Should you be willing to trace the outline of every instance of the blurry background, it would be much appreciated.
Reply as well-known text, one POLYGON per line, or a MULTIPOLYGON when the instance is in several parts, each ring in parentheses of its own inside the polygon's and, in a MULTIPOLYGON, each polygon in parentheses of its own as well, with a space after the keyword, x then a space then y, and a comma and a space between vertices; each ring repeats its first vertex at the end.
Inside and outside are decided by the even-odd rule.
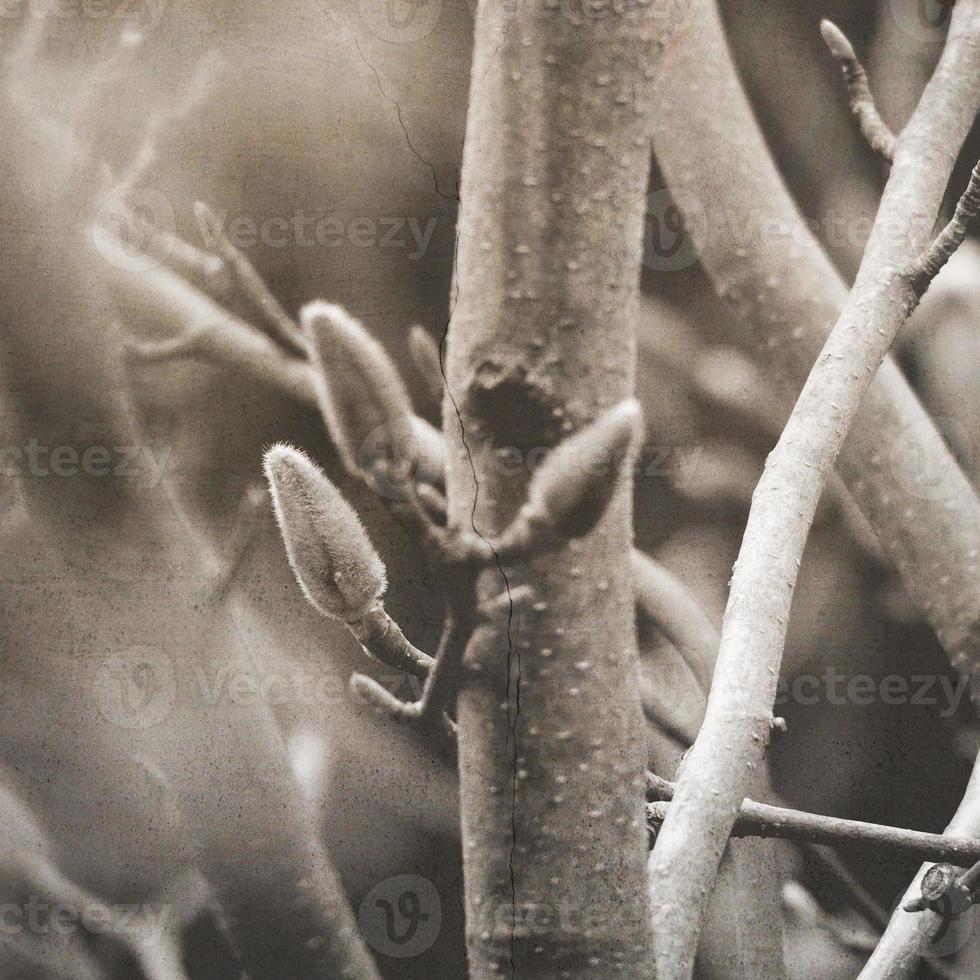
MULTIPOLYGON (((68 128, 99 163, 121 174, 154 128, 157 151, 129 199, 200 248, 207 245, 192 204, 206 200, 291 314, 314 297, 345 305, 388 347, 431 422, 439 417, 408 357, 407 330, 416 322, 440 338, 447 322, 459 167, 465 120, 473 9, 463 0, 295 0, 192 3, 138 0, 98 17, 68 3, 33 66, 15 60, 25 33, 45 5, 6 3, 0 29, 19 108, 39 131, 53 121, 68 128)), ((349 634, 310 611, 294 586, 267 507, 242 511, 242 498, 259 478, 262 448, 284 438, 310 450, 355 504, 389 565, 389 606, 407 633, 423 647, 432 647, 442 618, 416 554, 376 499, 344 474, 313 412, 232 366, 196 360, 129 361, 125 372, 150 445, 167 453, 166 476, 190 522, 202 535, 228 541, 249 524, 250 545, 225 599, 249 608, 266 631, 253 650, 258 671, 291 665, 334 683, 329 698, 282 697, 274 707, 354 906, 378 884, 398 874, 431 879, 441 899, 442 924, 428 949, 415 958, 378 957, 388 976, 457 978, 464 974, 453 781, 424 751, 346 698, 346 678, 361 656, 349 634)), ((647 418, 651 466, 637 480, 637 543, 675 570, 719 620, 752 489, 776 434, 757 420, 767 412, 767 385, 735 345, 728 317, 695 261, 676 271, 644 271, 639 387, 647 418), (738 411, 710 396, 712 384, 735 389, 738 411)), ((855 3, 794 0, 722 0, 732 48, 775 158, 800 207, 845 278, 856 269, 885 174, 851 122, 837 69, 819 40, 819 18, 834 18, 864 55, 884 118, 899 129, 941 50, 942 7, 928 0, 855 3)), ((939 832, 954 809, 980 740, 967 696, 951 700, 937 679, 919 703, 859 705, 789 697, 781 707, 789 732, 773 740, 776 788, 800 808, 939 832)), ((889 572, 829 513, 810 538, 784 665, 786 690, 802 675, 943 676, 956 688, 944 656, 889 572)), ((969 243, 940 279, 901 337, 898 356, 972 478, 980 441, 979 347, 980 255, 969 243)), ((0 151, 17 177, 0 187, 3 237, 23 241, 4 316, 55 288, 45 230, 23 217, 17 180, 47 180, 28 139, 0 151)), ((797 908, 791 919, 795 977, 854 976, 859 960, 797 908)), ((914 872, 913 864, 857 850, 845 855, 876 898, 890 909, 914 872)), ((117 320, 124 336, 167 337, 168 324, 114 296, 95 303, 86 329, 99 333, 117 320)), ((193 977, 235 975, 206 916, 192 933, 193 977)), ((831 912, 840 899, 814 869, 800 866, 801 880, 831 912)), ((37 760, 9 753, 22 781, 45 778, 37 760)), ((59 670, 51 647, 31 657, 39 674, 59 670)), ((119 608, 88 608, 106 634, 119 608)), ((49 833, 66 824, 41 812, 49 833)), ((7 577, 19 581, 18 563, 15 551, 7 577)), ((15 506, 11 476, 3 494, 15 506)), ((663 187, 654 167, 651 194, 663 187)), ((86 872, 97 889, 101 870, 86 872)), ((74 807, 69 787, 60 805, 74 807)), ((127 961, 118 976, 136 976, 127 961)))

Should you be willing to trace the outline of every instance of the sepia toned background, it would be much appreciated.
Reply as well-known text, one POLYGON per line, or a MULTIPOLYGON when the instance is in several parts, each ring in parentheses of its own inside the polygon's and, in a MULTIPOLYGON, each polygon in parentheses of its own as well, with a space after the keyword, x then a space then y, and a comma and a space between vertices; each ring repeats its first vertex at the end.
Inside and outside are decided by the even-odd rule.
MULTIPOLYGON (((246 839, 239 811, 269 801, 257 835, 275 836, 281 788, 294 780, 340 873, 365 937, 386 976, 458 978, 466 974, 454 774, 420 742, 351 701, 346 681, 362 655, 348 631, 315 615, 293 583, 260 478, 262 449, 281 439, 305 446, 357 508, 389 566, 391 612, 419 646, 434 647, 443 616, 419 556, 378 499, 345 473, 315 411, 251 371, 214 356, 146 359, 139 346, 175 336, 174 321, 140 287, 170 256, 141 251, 145 229, 132 214, 205 250, 211 244, 193 203, 206 201, 289 313, 317 297, 346 306, 392 353, 425 416, 437 426, 439 407, 409 355, 408 330, 417 323, 440 339, 447 325, 474 12, 466 0, 297 0, 189 3, 172 0, 0 2, 3 73, 0 204, 0 380, 4 392, 0 455, 4 571, 0 578, 0 770, 10 798, 0 798, 0 906, 0 948, 25 941, 69 949, 78 935, 119 980, 142 976, 123 948, 90 922, 59 932, 27 915, 19 855, 48 847, 59 870, 107 902, 151 912, 188 905, 184 935, 190 980, 239 975, 206 903, 186 881, 188 826, 208 826, 217 851, 246 839), (112 228, 132 249, 110 249, 92 225, 112 228), (125 197, 117 182, 150 149, 125 197), (175 793, 198 801, 196 816, 176 813, 175 793), (281 732, 293 768, 274 764, 281 732)), ((774 782, 781 795, 802 809, 939 832, 956 806, 980 741, 968 696, 862 526, 828 501, 810 538, 786 650, 779 706, 788 735, 773 737, 774 782)), ((717 230, 798 247, 794 228, 750 224, 724 200, 667 190, 655 164, 648 193, 638 382, 648 433, 636 481, 636 544, 663 560, 719 620, 752 490, 786 415, 786 396, 767 381, 698 264, 699 245, 717 230)), ((819 38, 820 17, 833 17, 864 55, 884 118, 900 129, 942 48, 944 9, 932 0, 867 3, 723 0, 721 8, 736 61, 771 150, 808 226, 848 280, 861 256, 885 173, 853 125, 836 67, 819 38)), ((907 325, 897 348, 899 361, 974 482, 980 460, 980 247, 967 241, 907 325)), ((788 961, 794 978, 853 977, 868 951, 862 924, 826 925, 837 898, 821 871, 788 854, 798 883, 786 892, 788 961)), ((868 890, 890 910, 915 870, 912 863, 858 850, 845 855, 868 890)), ((903 487, 941 500, 945 483, 901 444, 881 446, 903 487)), ((963 977, 976 976, 980 957, 971 922, 953 936, 963 977)), ((679 662, 668 686, 680 704, 695 682, 679 662)), ((18 962, 16 977, 62 975, 18 962)), ((690 92, 690 114, 711 112, 690 92)), ((589 0, 562 0, 574 17, 589 0)), ((641 636, 647 654, 667 642, 641 636)), ((963 160, 977 158, 976 132, 963 160)))

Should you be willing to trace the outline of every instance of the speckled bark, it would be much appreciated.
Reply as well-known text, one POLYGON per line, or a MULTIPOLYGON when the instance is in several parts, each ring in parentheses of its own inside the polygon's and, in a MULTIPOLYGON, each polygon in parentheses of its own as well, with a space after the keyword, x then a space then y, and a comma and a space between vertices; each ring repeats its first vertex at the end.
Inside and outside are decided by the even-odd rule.
MULTIPOLYGON (((937 934, 944 925, 943 916, 929 910, 913 913, 904 912, 903 906, 909 901, 921 895, 921 881, 931 864, 925 864, 921 869, 898 904, 884 935, 859 976, 859 980, 908 980, 919 975, 918 970, 922 957, 937 934)), ((945 830, 945 835, 967 838, 980 838, 980 768, 976 766, 958 811, 945 830)), ((970 912, 964 917, 970 922, 970 912)))
MULTIPOLYGON (((674 39, 658 70, 654 144, 657 161, 670 187, 691 195, 704 206, 704 222, 690 222, 704 268, 737 317, 732 325, 778 369, 794 392, 801 386, 847 298, 846 287, 794 205, 772 161, 732 63, 713 0, 696 0, 685 26, 674 39), (724 111, 690 112, 695 90, 699 105, 724 107, 724 111)), ((911 596, 927 618, 956 667, 971 678, 980 667, 980 500, 895 363, 888 357, 877 372, 837 464, 840 473, 911 596)), ((911 260, 925 244, 936 215, 930 207, 916 207, 895 222, 886 258, 893 262, 911 260)), ((950 161, 936 159, 937 179, 948 172, 950 161)))
POLYGON ((654 911, 658 980, 686 980, 692 973, 701 917, 739 806, 766 754, 780 662, 799 564, 819 497, 874 373, 916 300, 905 269, 925 244, 940 205, 955 157, 976 115, 980 95, 977 3, 960 0, 955 9, 945 53, 914 115, 902 135, 872 234, 853 291, 812 372, 756 489, 727 604, 718 659, 704 724, 682 770, 675 798, 651 860, 651 882, 659 899, 654 911))
MULTIPOLYGON (((529 467, 483 450, 516 447, 525 463, 633 392, 635 306, 649 146, 649 65, 674 13, 671 4, 634 1, 601 8, 522 4, 515 9, 494 0, 480 3, 463 170, 457 273, 449 331, 447 425, 450 453, 448 481, 451 518, 488 536, 504 527, 525 498, 529 467)), ((480 587, 487 597, 530 584, 534 600, 516 610, 505 635, 478 634, 467 653, 467 674, 459 703, 461 791, 470 966, 473 977, 652 977, 644 867, 646 859, 642 801, 646 743, 636 684, 637 661, 630 562, 631 506, 627 480, 599 525, 587 538, 525 565, 486 573, 480 587)))

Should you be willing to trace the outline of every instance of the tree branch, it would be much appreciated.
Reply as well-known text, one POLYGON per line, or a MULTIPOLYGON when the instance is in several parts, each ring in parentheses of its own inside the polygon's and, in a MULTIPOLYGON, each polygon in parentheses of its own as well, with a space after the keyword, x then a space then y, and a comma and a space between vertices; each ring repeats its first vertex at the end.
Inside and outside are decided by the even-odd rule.
MULTIPOLYGON (((829 845, 856 844, 885 849, 908 857, 946 862, 968 868, 980 859, 980 841, 959 840, 953 837, 804 812, 785 807, 759 803, 747 798, 742 801, 731 832, 732 837, 758 837, 786 839, 794 842, 829 845)), ((670 811, 674 785, 656 778, 648 783, 648 792, 655 798, 647 807, 648 822, 655 833, 670 811)))
MULTIPOLYGON (((683 205, 687 197, 705 207, 704 221, 689 213, 686 233, 692 234, 702 266, 734 313, 733 324, 795 392, 803 384, 847 298, 846 288, 797 210, 774 165, 734 68, 713 0, 694 0, 686 26, 673 40, 656 81, 657 109, 654 143, 657 161, 669 187, 683 205), (703 112, 690 112, 691 87, 695 85, 703 112), (725 106, 723 113, 708 110, 711 106, 725 106)), ((980 500, 895 363, 887 357, 864 397, 861 410, 838 461, 839 472, 901 578, 904 587, 933 629, 956 668, 968 678, 980 663, 980 583, 976 562, 980 551, 980 500), (943 494, 933 493, 920 479, 942 475, 943 494), (913 472, 906 460, 917 460, 913 472)), ((905 265, 920 254, 932 232, 936 211, 910 198, 905 214, 895 214, 893 247, 884 264, 905 265)), ((963 36, 969 28, 973 1, 959 0, 951 43, 960 50, 964 63, 962 78, 950 80, 961 88, 972 84, 980 57, 963 36)), ((949 134, 949 145, 972 124, 974 109, 965 103, 949 134)), ((948 168, 943 149, 935 181, 944 184, 948 168)))
POLYGON ((676 795, 651 858, 651 886, 660 899, 653 914, 659 980, 688 980, 693 969, 701 918, 738 808, 767 749, 779 667, 800 560, 823 487, 872 378, 902 324, 915 307, 919 294, 914 264, 942 201, 953 161, 976 115, 978 94, 977 3, 961 1, 956 8, 944 56, 898 144, 894 165, 853 291, 802 392, 757 487, 733 576, 722 632, 722 641, 703 727, 681 771, 676 795))
MULTIPOLYGON (((907 980, 915 976, 922 957, 943 923, 943 917, 934 911, 908 912, 904 907, 921 897, 922 882, 932 865, 924 865, 919 871, 899 903, 881 941, 860 974, 859 980, 907 980)), ((961 803, 945 832, 947 836, 953 836, 975 841, 980 838, 980 759, 978 759, 961 803)))

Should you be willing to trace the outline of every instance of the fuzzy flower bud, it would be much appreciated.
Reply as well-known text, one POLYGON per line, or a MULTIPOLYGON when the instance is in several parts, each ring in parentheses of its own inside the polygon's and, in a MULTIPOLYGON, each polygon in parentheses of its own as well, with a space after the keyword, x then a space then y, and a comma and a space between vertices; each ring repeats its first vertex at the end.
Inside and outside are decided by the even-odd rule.
POLYGON ((306 306, 302 312, 303 329, 310 341, 316 366, 317 392, 322 414, 345 468, 354 475, 370 476, 373 487, 388 499, 404 499, 409 496, 414 482, 436 484, 442 481, 444 457, 441 435, 414 413, 409 395, 397 368, 383 347, 355 320, 340 307, 318 302, 306 306))
POLYGON ((636 453, 642 434, 642 413, 637 400, 629 399, 620 403, 554 448, 533 475, 528 492, 528 499, 509 528, 502 535, 498 548, 534 548, 547 538, 578 538, 590 532, 600 521, 621 482, 624 469, 636 453))
POLYGON ((264 457, 264 469, 271 490, 275 512, 292 569, 306 597, 322 614, 348 622, 357 622, 386 590, 385 568, 354 511, 322 471, 302 452, 286 445, 276 445, 264 457))

